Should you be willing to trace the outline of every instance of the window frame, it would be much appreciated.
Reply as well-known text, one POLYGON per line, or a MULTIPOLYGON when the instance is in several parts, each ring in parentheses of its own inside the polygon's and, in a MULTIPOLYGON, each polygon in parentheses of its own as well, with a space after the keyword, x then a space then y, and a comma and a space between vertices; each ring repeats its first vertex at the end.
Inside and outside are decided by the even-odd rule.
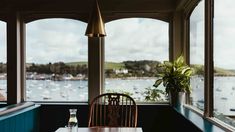
MULTIPOLYGON (((213 113, 214 105, 214 61, 213 63, 214 58, 213 53, 214 55, 214 49, 213 51, 214 44, 213 42, 214 38, 214 34, 213 36, 214 30, 213 20, 214 16, 214 0, 205 0, 205 8, 204 12, 205 16, 205 25, 204 29, 205 33, 204 48, 205 48, 204 53, 205 54, 204 69, 205 72, 204 77, 205 81, 204 82, 204 111, 202 111, 189 104, 186 104, 185 107, 192 110, 193 111, 207 120, 226 131, 234 131, 234 128, 223 122, 215 118, 214 117, 213 113)), ((200 1, 197 1, 199 2, 195 4, 195 6, 190 12, 186 21, 190 22, 189 18, 194 9, 200 1)), ((186 37, 189 41, 189 36, 190 28, 189 23, 186 27, 188 32, 186 37)), ((188 44, 188 52, 190 49, 189 50, 190 47, 188 42, 188 44)), ((188 61, 189 59, 190 53, 189 55, 188 53, 188 61)))
MULTIPOLYGON (((7 53, 7 23, 5 14, 1 14, 0 12, 0 21, 4 23, 5 23, 6 33, 6 44, 5 42, 6 48, 6 55, 7 53)), ((4 104, 7 103, 7 97, 5 101, 0 101, 0 104, 4 104)), ((6 89, 8 92, 7 81, 7 77, 6 80, 6 89)), ((6 63, 7 61, 7 54, 6 56, 6 63)), ((7 62, 6 65, 7 67, 7 62)), ((6 95, 8 96, 7 93, 6 95)))
MULTIPOLYGON (((169 36, 171 29, 170 31, 171 26, 170 25, 171 23, 166 21, 155 18, 149 17, 128 17, 123 18, 120 18, 116 19, 106 22, 107 25, 107 23, 111 23, 113 22, 122 20, 126 21, 128 19, 144 19, 158 21, 164 22, 164 24, 168 24, 168 61, 173 59, 170 58, 174 58, 171 56, 173 55, 172 50, 173 52, 171 45, 172 45, 170 39, 171 41, 170 36, 170 34, 169 36)), ((156 102, 140 101, 135 102, 138 104, 150 104, 148 105, 153 104, 167 104, 170 102, 168 101, 162 101, 156 102)), ((101 93, 105 93, 105 86, 103 85, 104 86, 102 90, 101 89, 101 93)), ((104 74, 104 82, 106 78, 105 77, 105 73, 104 74)), ((103 52, 102 50, 103 53, 105 53, 105 47, 103 52)), ((103 60, 104 62, 103 64, 105 65, 105 60, 103 60)), ((104 48, 106 44, 107 43, 105 43, 104 48)), ((105 71, 105 70, 104 68, 104 73, 105 71)))
MULTIPOLYGON (((66 18, 72 18, 81 20, 87 23, 87 14, 82 14, 71 12, 65 12, 61 11, 56 13, 48 12, 27 12, 10 11, 6 13, 0 14, 2 20, 7 22, 7 40, 9 40, 7 43, 7 60, 9 61, 7 67, 13 71, 8 70, 7 74, 9 75, 7 79, 7 90, 9 90, 7 96, 7 104, 15 104, 21 101, 25 101, 25 75, 25 62, 25 25, 27 22, 43 18, 51 18, 55 17, 66 18), (19 57, 17 60, 17 56, 19 57), (11 50, 14 49, 14 51, 11 50)), ((213 8, 214 0, 205 0, 205 25, 205 43, 205 56, 206 60, 205 63, 205 79, 206 77, 205 86, 205 102, 206 112, 202 116, 206 119, 211 120, 216 122, 213 118, 213 93, 209 92, 213 90, 213 78, 211 75, 213 68, 213 16, 214 10, 213 8)), ((170 60, 176 57, 177 51, 174 47, 179 46, 183 51, 186 55, 187 62, 189 62, 189 53, 187 53, 189 49, 189 45, 187 46, 188 39, 189 25, 187 20, 188 16, 193 10, 192 6, 188 5, 188 7, 178 12, 182 13, 177 17, 183 17, 182 22, 179 22, 178 26, 183 28, 176 32, 176 23, 172 21, 174 21, 174 15, 165 17, 163 19, 169 23, 169 46, 170 60), (184 38, 183 45, 183 48, 181 43, 177 43, 182 41, 180 40, 176 40, 175 36, 178 32, 180 35, 180 39, 184 38), (183 29, 183 36, 181 31, 182 31, 183 29)), ((95 64, 98 64, 100 67, 98 73, 100 74, 96 74, 100 79, 98 83, 100 89, 104 80, 102 80, 103 74, 102 68, 104 60, 98 61, 96 60, 95 64)), ((122 17, 124 18, 129 17, 138 16, 138 14, 124 13, 122 15, 114 17, 108 19, 117 19, 117 17, 122 17)), ((104 39, 102 40, 95 40, 88 38, 91 40, 88 45, 104 43, 104 39)), ((89 91, 89 99, 90 99, 100 92, 99 91, 92 94, 89 91)), ((144 12, 140 17, 148 16, 154 18, 156 16, 147 13, 143 16, 144 12)), ((104 50, 100 47, 98 53, 101 57, 104 50)), ((214 123, 227 130, 231 130, 219 123, 214 123)), ((94 56, 90 53, 91 58, 87 60, 89 62, 96 59, 91 57, 94 56)), ((88 88, 91 92, 95 89, 89 85, 88 88)), ((192 3, 198 2, 201 0, 192 0, 192 3)), ((90 51, 95 50, 97 48, 91 48, 90 51)), ((157 19, 162 20, 159 18, 155 18, 157 19)), ((90 82, 90 77, 88 81, 90 82)))
MULTIPOLYGON (((58 15, 61 17, 54 17, 54 15, 49 15, 49 16, 45 14, 45 16, 43 15, 44 16, 43 18, 40 14, 39 16, 35 15, 33 20, 31 17, 26 19, 24 19, 28 22, 24 24, 24 35, 21 37, 23 37, 25 41, 26 39, 26 24, 30 23, 31 22, 35 22, 35 21, 47 19, 47 20, 54 19, 61 19, 72 20, 79 21, 85 23, 87 23, 80 19, 76 19, 73 17, 64 16, 58 15)), ((24 50, 24 52, 22 52, 24 55, 24 70, 22 70, 24 75, 22 75, 23 77, 22 82, 24 82, 24 87, 22 87, 22 95, 21 100, 24 101, 30 101, 26 99, 26 74, 25 76, 26 72, 26 41, 23 42, 23 43, 25 47, 24 50)), ((53 101, 48 100, 42 101, 34 100, 32 101, 40 104, 42 104, 72 104, 76 103, 83 104, 88 102, 89 100, 89 96, 87 101, 55 101, 57 100, 53 101)), ((89 59, 89 49, 88 50, 87 53, 88 51, 87 62, 89 59)), ((88 88, 88 97, 89 95, 89 86, 88 88)), ((88 71, 89 69, 89 62, 88 64, 88 71)), ((88 84, 89 82, 89 76, 88 78, 88 84)), ((88 46, 88 45, 86 46, 89 48, 88 46)), ((85 34, 85 29, 84 32, 85 34)))
MULTIPOLYGON (((104 52, 105 41, 105 37, 95 38, 88 37, 88 102, 64 101, 35 101, 36 102, 41 104, 48 103, 62 104, 81 103, 90 103, 92 100, 94 98, 102 93, 103 93, 104 83, 105 78, 104 71, 104 58, 105 50, 104 52), (94 45, 98 45, 95 48, 94 45), (96 69, 95 71, 93 70, 96 69)), ((84 22, 84 17, 80 16, 76 16, 76 18, 74 14, 60 14, 62 15, 54 14, 39 14, 41 15, 36 14, 30 15, 24 14, 23 17, 23 22, 24 33, 21 35, 21 39, 25 40, 21 42, 22 45, 26 46, 25 39, 25 27, 27 23, 41 19, 56 18, 63 18, 72 19, 84 22)), ((21 82, 23 85, 21 88, 21 99, 22 101, 26 101, 26 89, 25 85, 26 81, 24 74, 26 73, 25 68, 25 62, 26 58, 25 51, 25 47, 22 52, 24 60, 23 64, 24 70, 20 70, 24 73, 22 73, 21 82)), ((168 28, 169 36, 169 59, 173 58, 172 40, 170 35, 172 30, 173 29, 169 29, 172 28, 172 23, 167 21, 167 19, 161 19, 153 17, 148 17, 149 18, 163 21, 168 23, 169 24, 168 28)), ((126 16, 118 18, 113 18, 112 20, 106 21, 108 22, 119 19, 126 18, 133 18, 132 14, 129 14, 129 17, 126 16)), ((138 16, 138 17, 147 18, 143 16, 142 16, 138 16)), ((145 103, 148 104, 156 104, 156 103, 145 103)), ((161 102, 157 103, 157 104, 162 104, 161 102)))

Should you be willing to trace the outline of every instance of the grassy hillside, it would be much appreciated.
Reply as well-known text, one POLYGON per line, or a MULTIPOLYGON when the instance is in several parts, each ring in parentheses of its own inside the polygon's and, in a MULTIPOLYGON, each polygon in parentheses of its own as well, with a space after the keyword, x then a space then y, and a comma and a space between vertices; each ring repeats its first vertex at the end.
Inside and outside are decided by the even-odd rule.
MULTIPOLYGON (((112 62, 106 62, 105 65, 105 69, 118 69, 123 68, 126 66, 122 63, 112 62)), ((87 66, 87 62, 70 62, 65 64, 70 65, 82 65, 86 64, 87 66)))
POLYGON ((88 62, 84 62, 82 61, 80 62, 69 62, 64 64, 71 65, 85 65, 86 64, 87 66, 88 62))
MULTIPOLYGON (((214 71, 214 75, 217 76, 235 76, 235 71, 234 70, 230 70, 217 67, 215 67, 214 71)), ((204 67, 205 66, 201 65, 195 64, 197 65, 191 65, 192 69, 193 67, 194 73, 195 74, 199 74, 200 75, 204 74, 204 67)))
POLYGON ((122 63, 110 62, 106 62, 105 65, 105 69, 118 69, 125 68, 125 65, 122 63))
POLYGON ((218 76, 234 76, 235 74, 235 72, 231 70, 219 68, 217 67, 215 67, 215 73, 214 74, 218 76))

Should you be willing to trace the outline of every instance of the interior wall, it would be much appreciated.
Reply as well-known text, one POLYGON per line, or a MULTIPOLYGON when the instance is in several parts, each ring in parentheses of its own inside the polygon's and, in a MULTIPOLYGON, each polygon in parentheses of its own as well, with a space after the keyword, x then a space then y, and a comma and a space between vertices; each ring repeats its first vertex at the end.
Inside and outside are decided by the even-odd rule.
MULTIPOLYGON (((166 104, 161 104, 163 105, 138 105, 138 122, 137 126, 142 127, 143 131, 144 132, 158 132, 156 131, 165 132, 171 132, 172 130, 177 131, 184 131, 197 132, 202 131, 199 129, 193 124, 175 111, 173 108, 166 104)), ((75 108, 79 111, 77 112, 78 126, 81 127, 87 127, 88 123, 88 116, 89 106, 87 105, 58 105, 52 104, 54 105, 41 105, 40 114, 41 119, 40 120, 40 131, 44 132, 53 131, 54 131, 60 127, 64 127, 66 125, 69 118, 69 109, 71 108, 75 108)))

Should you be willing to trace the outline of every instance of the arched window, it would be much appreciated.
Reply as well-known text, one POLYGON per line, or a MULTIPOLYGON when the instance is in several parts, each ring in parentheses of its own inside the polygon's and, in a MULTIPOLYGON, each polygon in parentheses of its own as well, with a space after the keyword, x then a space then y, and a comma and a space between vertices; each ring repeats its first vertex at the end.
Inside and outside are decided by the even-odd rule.
POLYGON ((194 74, 191 78, 191 80, 190 82, 192 87, 192 91, 190 99, 192 105, 202 110, 204 109, 204 0, 202 0, 197 6, 192 13, 190 17, 190 62, 191 66, 194 70, 194 74))
POLYGON ((218 0, 214 0, 214 116, 218 119, 228 124, 233 126, 234 129, 235 125, 235 105, 234 101, 235 97, 235 63, 234 59, 235 53, 235 36, 234 38, 235 30, 235 21, 234 16, 235 18, 235 12, 234 7, 235 1, 233 0, 224 0, 222 1, 218 0))
POLYGON ((57 18, 51 19, 44 19, 31 22, 26 25, 26 95, 27 101, 88 101, 88 95, 87 76, 88 66, 87 64, 88 60, 88 52, 87 37, 84 35, 86 26, 87 24, 77 20, 57 18))
POLYGON ((6 36, 6 22, 0 21, 0 101, 6 101, 7 99, 7 67, 6 63, 7 57, 6 50, 7 52, 6 36))
MULTIPOLYGON (((150 91, 153 89, 153 85, 156 79, 155 75, 156 73, 156 65, 160 63, 165 60, 169 60, 169 24, 165 22, 153 19, 145 18, 126 18, 128 19, 123 19, 112 21, 106 24, 106 29, 107 35, 105 39, 105 77, 106 75, 105 84, 105 92, 121 92, 126 93, 132 96, 137 101, 141 102, 146 101, 145 97, 149 95, 148 91, 150 91)), ((164 94, 158 93, 162 97, 158 98, 152 97, 154 98, 148 101, 165 101, 164 94)), ((164 90, 162 85, 162 90, 164 90)))

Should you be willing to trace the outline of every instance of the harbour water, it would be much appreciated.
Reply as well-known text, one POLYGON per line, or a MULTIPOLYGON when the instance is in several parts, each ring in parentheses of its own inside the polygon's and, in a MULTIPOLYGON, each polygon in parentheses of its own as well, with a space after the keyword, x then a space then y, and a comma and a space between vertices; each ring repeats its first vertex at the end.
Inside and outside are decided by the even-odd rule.
MULTIPOLYGON (((83 102, 87 102, 88 98, 88 84, 87 80, 65 81, 40 80, 39 80, 26 80, 26 97, 27 101, 70 101, 83 102)), ((235 77, 215 77, 214 84, 214 98, 215 104, 214 102, 215 111, 222 113, 226 115, 235 115, 235 101, 234 103, 235 95, 235 77)), ((156 79, 152 78, 147 78, 143 79, 105 79, 105 90, 111 92, 123 92, 128 93, 137 101, 144 101, 144 92, 148 87, 152 87, 156 79)), ((200 107, 203 107, 204 99, 203 97, 204 93, 203 89, 204 87, 204 78, 196 76, 191 79, 191 85, 193 89, 192 93, 192 97, 193 105, 200 107)), ((6 97, 6 80, 0 80, 0 92, 6 97)), ((164 90, 163 86, 160 88, 164 90)))

